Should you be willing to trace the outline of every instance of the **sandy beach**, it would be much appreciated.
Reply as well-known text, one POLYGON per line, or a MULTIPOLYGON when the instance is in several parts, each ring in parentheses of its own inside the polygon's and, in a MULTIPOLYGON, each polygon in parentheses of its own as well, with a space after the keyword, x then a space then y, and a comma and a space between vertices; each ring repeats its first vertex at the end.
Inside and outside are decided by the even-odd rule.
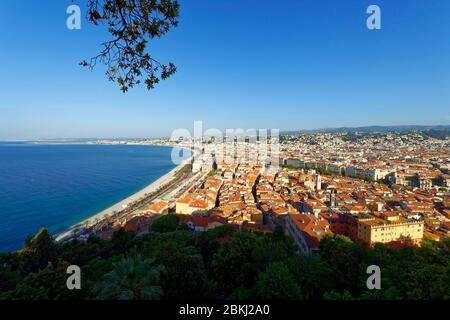
POLYGON ((171 181, 180 169, 182 168, 191 161, 191 158, 185 160, 169 172, 156 180, 137 192, 122 200, 111 206, 76 224, 70 227, 66 230, 54 236, 56 241, 62 241, 73 235, 73 229, 83 227, 87 224, 88 226, 92 225, 97 221, 103 220, 106 216, 112 215, 114 212, 118 212, 126 208, 128 205, 157 190, 171 181))

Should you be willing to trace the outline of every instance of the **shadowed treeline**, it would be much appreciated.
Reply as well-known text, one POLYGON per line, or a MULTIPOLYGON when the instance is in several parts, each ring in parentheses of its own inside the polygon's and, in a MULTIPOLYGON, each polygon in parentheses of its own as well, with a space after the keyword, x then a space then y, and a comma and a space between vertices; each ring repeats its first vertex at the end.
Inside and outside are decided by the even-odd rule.
POLYGON ((85 242, 73 241, 65 243, 55 243, 44 228, 33 238, 27 239, 24 248, 14 253, 1 254, 0 259, 0 299, 7 299, 196 299, 334 299, 450 299, 450 240, 447 238, 440 242, 424 240, 422 247, 406 247, 396 250, 379 245, 369 249, 342 236, 325 236, 320 245, 320 257, 298 255, 291 239, 285 236, 280 228, 271 233, 239 232, 227 225, 199 234, 188 232, 179 223, 176 216, 168 215, 160 218, 153 224, 149 233, 139 237, 122 229, 114 233, 111 242, 94 237, 85 242), (381 269, 381 290, 368 290, 366 286, 367 275, 366 270, 368 265, 378 265, 381 269), (67 276, 66 270, 69 265, 81 266, 81 290, 67 290, 66 285, 67 276))

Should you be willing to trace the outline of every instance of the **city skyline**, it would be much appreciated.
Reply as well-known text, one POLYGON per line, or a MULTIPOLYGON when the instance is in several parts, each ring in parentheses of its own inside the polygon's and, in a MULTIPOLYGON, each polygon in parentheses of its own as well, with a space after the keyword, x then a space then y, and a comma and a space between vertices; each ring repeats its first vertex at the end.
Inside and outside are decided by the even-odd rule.
MULTIPOLYGON (((280 136, 306 134, 329 133, 359 133, 363 134, 388 133, 402 133, 421 132, 425 133, 429 131, 434 131, 441 132, 442 136, 447 136, 450 131, 450 125, 394 125, 390 126, 376 125, 370 126, 344 127, 313 128, 305 129, 280 130, 276 128, 227 128, 223 130, 215 128, 202 128, 202 132, 199 132, 200 136, 221 136, 225 138, 229 129, 232 136, 243 130, 244 136, 249 136, 253 133, 259 135, 261 130, 267 132, 270 136, 271 130, 276 130, 280 136)), ((144 141, 148 139, 152 140, 177 138, 177 134, 173 135, 175 130, 171 134, 156 136, 123 136, 83 137, 53 137, 26 139, 0 140, 0 142, 56 142, 60 141, 73 142, 80 142, 106 140, 140 140, 144 141)), ((178 128, 186 131, 193 138, 195 134, 195 125, 192 125, 191 128, 178 128)))
MULTIPOLYGON (((444 14, 450 10, 449 2, 426 4, 415 1, 399 1, 395 3, 376 1, 382 11, 382 30, 367 30, 366 25, 368 1, 355 1, 337 5, 331 1, 287 1, 276 7, 268 1, 239 3, 197 1, 193 3, 181 1, 180 24, 161 39, 150 43, 150 50, 159 61, 176 63, 179 72, 149 92, 143 87, 133 88, 126 95, 104 77, 104 68, 99 65, 91 72, 78 66, 79 62, 96 54, 101 42, 110 39, 104 29, 89 24, 83 18, 81 30, 69 30, 65 27, 67 3, 41 2, 38 6, 30 2, 26 6, 10 2, 0 17, 9 28, 1 28, 0 35, 8 44, 8 49, 0 52, 2 98, 0 102, 0 140, 30 140, 34 139, 120 137, 126 138, 165 137, 177 128, 191 128, 194 120, 202 120, 207 128, 276 128, 287 131, 292 130, 379 125, 448 125, 450 121, 448 110, 449 93, 445 89, 450 80, 450 44, 447 38, 450 22, 444 14)), ((84 2, 73 2, 81 6, 84 18, 84 2)))

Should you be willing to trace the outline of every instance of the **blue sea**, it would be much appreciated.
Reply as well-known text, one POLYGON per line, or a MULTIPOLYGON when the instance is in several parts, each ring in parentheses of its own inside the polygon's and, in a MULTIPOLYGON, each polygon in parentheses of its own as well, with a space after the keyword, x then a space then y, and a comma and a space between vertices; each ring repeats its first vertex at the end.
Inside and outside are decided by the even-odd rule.
POLYGON ((176 167, 171 160, 171 148, 154 146, 116 145, 98 145, 6 143, 0 142, 0 252, 11 251, 21 248, 27 235, 34 235, 41 227, 45 227, 52 233, 57 233, 131 195, 176 167))

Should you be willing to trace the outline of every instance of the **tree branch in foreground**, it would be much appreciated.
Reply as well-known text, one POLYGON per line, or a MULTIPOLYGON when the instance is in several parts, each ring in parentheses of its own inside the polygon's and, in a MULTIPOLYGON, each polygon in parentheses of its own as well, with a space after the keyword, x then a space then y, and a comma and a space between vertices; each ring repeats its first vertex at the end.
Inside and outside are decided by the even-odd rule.
POLYGON ((102 44, 103 48, 99 54, 87 61, 82 61, 79 65, 93 69, 99 61, 107 66, 106 75, 110 81, 117 82, 123 92, 139 84, 143 81, 150 91, 161 80, 165 80, 176 72, 176 68, 173 63, 163 64, 152 57, 146 50, 148 41, 156 37, 159 38, 169 31, 171 27, 178 26, 179 6, 178 0, 88 0, 88 12, 87 19, 95 25, 104 24, 108 25, 108 31, 114 38, 102 44))

